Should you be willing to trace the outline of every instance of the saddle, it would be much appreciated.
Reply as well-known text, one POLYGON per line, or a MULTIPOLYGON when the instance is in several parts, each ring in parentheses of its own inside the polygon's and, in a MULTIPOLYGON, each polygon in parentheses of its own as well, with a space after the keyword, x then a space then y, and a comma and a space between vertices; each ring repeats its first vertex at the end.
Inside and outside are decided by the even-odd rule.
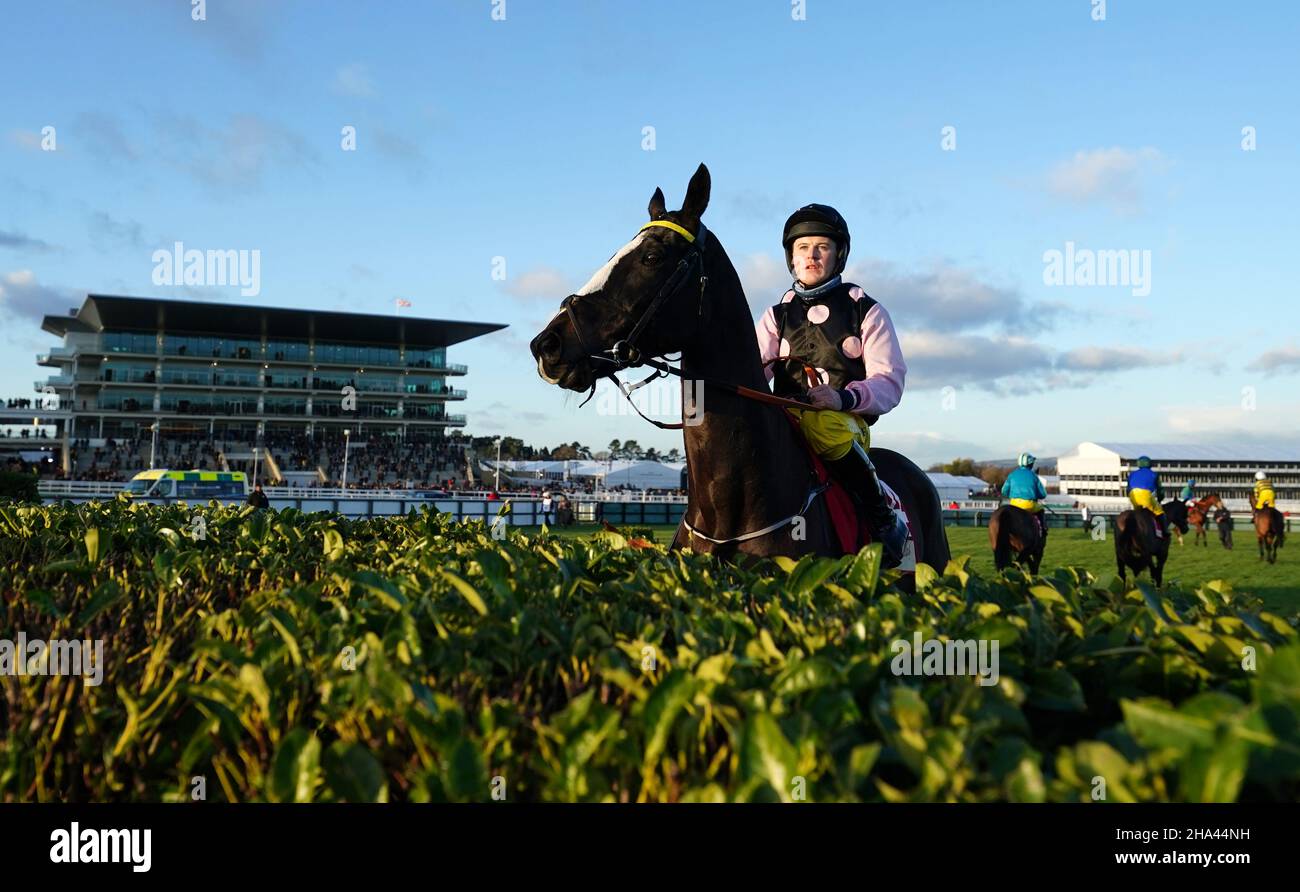
MULTIPOLYGON (((823 496, 826 502, 829 517, 842 550, 847 554, 855 553, 872 542, 869 526, 859 510, 858 503, 844 486, 830 474, 824 463, 809 443, 798 423, 788 412, 782 412, 793 427, 797 438, 803 445, 809 457, 817 487, 824 487, 823 496)), ((901 513, 910 530, 911 522, 899 497, 885 481, 881 480, 881 486, 892 508, 901 513)), ((909 562, 904 558, 904 567, 909 562)))

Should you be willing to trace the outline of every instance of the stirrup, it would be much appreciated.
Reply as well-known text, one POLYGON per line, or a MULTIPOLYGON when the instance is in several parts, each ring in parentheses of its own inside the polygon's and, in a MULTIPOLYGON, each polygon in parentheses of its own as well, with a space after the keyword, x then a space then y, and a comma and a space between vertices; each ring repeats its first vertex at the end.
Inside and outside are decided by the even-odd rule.
POLYGON ((891 569, 899 566, 906 551, 908 536, 908 529, 905 522, 898 512, 891 509, 895 522, 883 532, 874 528, 871 531, 873 540, 882 543, 882 569, 891 569))

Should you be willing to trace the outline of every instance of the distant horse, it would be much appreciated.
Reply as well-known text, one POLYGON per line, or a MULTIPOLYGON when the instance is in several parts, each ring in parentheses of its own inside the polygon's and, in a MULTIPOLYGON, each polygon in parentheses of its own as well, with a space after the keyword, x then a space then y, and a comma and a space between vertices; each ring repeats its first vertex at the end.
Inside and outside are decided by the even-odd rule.
POLYGON ((1027 565, 1031 573, 1037 574, 1046 542, 1037 520, 1032 513, 1013 505, 1003 505, 995 510, 989 522, 989 541, 994 553, 995 568, 1002 571, 1014 561, 1027 565))
MULTIPOLYGON (((700 224, 712 189, 709 171, 702 163, 690 180, 681 210, 668 212, 662 190, 656 189, 649 202, 649 222, 578 292, 563 299, 558 312, 529 345, 540 376, 549 383, 580 393, 627 368, 645 365, 682 377, 683 422, 671 425, 648 419, 657 426, 682 429, 687 462, 688 505, 671 547, 716 554, 720 557, 818 554, 832 556, 844 554, 822 490, 816 483, 809 451, 785 407, 802 404, 773 395, 768 387, 751 313, 738 276, 719 239, 700 224), (681 351, 680 370, 652 359, 681 351)), ((886 449, 869 450, 880 479, 897 494, 910 521, 917 559, 943 572, 950 557, 938 494, 928 476, 910 460, 886 449)))
MULTIPOLYGON (((1163 585, 1163 568, 1169 553, 1169 538, 1156 536, 1157 521, 1153 513, 1146 509, 1130 509, 1120 513, 1115 521, 1115 547, 1118 570, 1121 580, 1126 582, 1126 569, 1131 569, 1136 576, 1147 570, 1158 588, 1163 585)), ((1170 527, 1176 526, 1179 522, 1171 516, 1170 527)), ((1181 527, 1181 532, 1186 533, 1187 529, 1184 523, 1181 527)))
POLYGON ((1267 560, 1270 564, 1276 562, 1278 549, 1282 546, 1285 537, 1283 515, 1275 508, 1270 506, 1263 509, 1252 509, 1252 515, 1258 543, 1260 560, 1267 560))
POLYGON ((1163 503, 1164 511, 1171 516, 1171 520, 1176 518, 1178 522, 1171 525, 1180 547, 1183 543, 1182 538, 1183 533, 1189 526, 1195 529, 1194 544, 1204 544, 1208 549, 1208 537, 1207 532, 1211 508, 1223 506, 1218 494, 1212 493, 1196 501, 1190 506, 1179 499, 1163 503))
POLYGON ((1203 544, 1208 548, 1208 535, 1207 531, 1210 524, 1211 509, 1222 507, 1222 501, 1217 493, 1211 493, 1195 501, 1188 511, 1188 522, 1195 530, 1194 545, 1198 543, 1203 544))

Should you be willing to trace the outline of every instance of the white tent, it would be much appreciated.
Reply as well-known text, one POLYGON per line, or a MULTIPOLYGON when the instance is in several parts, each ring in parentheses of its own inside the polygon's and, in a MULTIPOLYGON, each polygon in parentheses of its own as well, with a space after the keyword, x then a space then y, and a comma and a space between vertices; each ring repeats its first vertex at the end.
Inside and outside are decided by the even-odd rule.
POLYGON ((938 492, 941 502, 962 501, 968 499, 972 493, 980 492, 988 488, 988 484, 980 478, 965 476, 956 476, 941 472, 928 472, 928 476, 938 492))
POLYGON ((608 488, 628 486, 638 489, 675 489, 681 487, 681 482, 683 463, 663 463, 655 461, 620 461, 612 463, 614 467, 607 469, 597 464, 603 474, 603 485, 608 488))
MULTIPOLYGON (((531 460, 502 460, 501 473, 516 481, 562 483, 565 479, 586 481, 607 487, 630 486, 634 488, 675 489, 681 487, 681 473, 685 463, 668 463, 640 460, 595 461, 591 460, 559 460, 553 461, 531 460)), ((490 477, 495 462, 489 460, 483 462, 486 474, 490 477)))

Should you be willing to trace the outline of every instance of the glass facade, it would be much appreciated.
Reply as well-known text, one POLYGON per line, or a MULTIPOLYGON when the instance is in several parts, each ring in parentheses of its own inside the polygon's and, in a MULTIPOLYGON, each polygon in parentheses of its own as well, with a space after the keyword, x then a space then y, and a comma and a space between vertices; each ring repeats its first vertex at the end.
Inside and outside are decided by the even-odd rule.
POLYGON ((103 338, 103 348, 106 353, 129 353, 156 354, 157 350, 156 334, 144 332, 105 332, 103 338))
POLYGON ((440 377, 431 377, 416 375, 407 375, 404 392, 414 394, 440 394, 447 390, 444 379, 440 377))
POLYGON ((262 378, 263 386, 271 388, 296 389, 302 390, 308 388, 311 373, 305 369, 294 369, 273 368, 263 370, 262 378))
POLYGON ((306 398, 276 397, 266 397, 263 403, 265 415, 280 415, 305 416, 307 403, 306 398))
POLYGON ((310 352, 308 343, 304 340, 300 341, 268 340, 265 356, 267 360, 304 362, 310 360, 310 352))
POLYGON ((396 393, 399 389, 397 377, 367 374, 358 376, 357 390, 364 392, 396 393))
POLYGON ((311 381, 313 389, 337 392, 346 386, 357 387, 353 375, 336 372, 320 371, 313 373, 311 381))
POLYGON ((110 361, 102 364, 99 375, 97 380, 108 383, 154 383, 156 373, 153 365, 124 363, 119 361, 110 361))
POLYGON ((255 388, 259 386, 261 377, 257 369, 244 367, 246 368, 219 368, 213 371, 213 382, 216 386, 227 387, 244 387, 255 388))
MULTIPOLYGON (((258 339, 179 331, 106 331, 65 346, 69 359, 82 352, 81 366, 67 377, 80 412, 137 413, 135 417, 101 418, 92 430, 128 432, 152 423, 154 414, 174 416, 171 423, 201 434, 253 430, 247 426, 267 418, 266 427, 300 431, 312 417, 346 425, 349 421, 428 422, 454 421, 464 416, 449 416, 441 399, 464 397, 464 393, 448 386, 447 374, 462 372, 465 367, 448 365, 444 347, 413 346, 408 348, 311 339, 303 338, 267 340, 265 348, 258 339), (343 411, 343 389, 356 388, 356 404, 343 411)), ((376 431, 396 431, 396 424, 377 425, 376 431)))
POLYGON ((178 384, 211 386, 213 376, 210 368, 170 368, 164 367, 162 374, 162 383, 167 384, 178 384))
POLYGON ((99 409, 128 412, 147 411, 152 411, 153 403, 152 393, 111 390, 105 390, 98 398, 97 405, 99 409))
POLYGON ((408 347, 405 353, 405 363, 408 368, 445 368, 445 348, 430 348, 408 347))
POLYGON ((316 363, 348 364, 363 368, 367 366, 399 366, 399 352, 396 348, 323 342, 317 342, 314 357, 316 363))

